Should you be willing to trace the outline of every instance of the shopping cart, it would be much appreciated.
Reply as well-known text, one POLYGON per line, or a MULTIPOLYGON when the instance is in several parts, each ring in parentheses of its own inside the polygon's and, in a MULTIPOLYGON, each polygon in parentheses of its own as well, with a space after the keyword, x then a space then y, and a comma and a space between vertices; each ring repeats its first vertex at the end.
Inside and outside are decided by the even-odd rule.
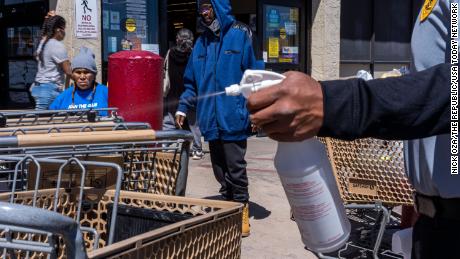
POLYGON ((45 125, 27 126, 23 126, 0 128, 0 136, 13 136, 27 134, 45 134, 52 133, 75 132, 102 131, 119 130, 125 130, 148 129, 152 127, 147 123, 125 122, 112 122, 108 121, 110 122, 80 123, 54 124, 45 125))
MULTIPOLYGON (((369 138, 352 141, 346 141, 329 138, 320 139, 326 144, 329 158, 337 184, 349 218, 352 224, 352 231, 348 244, 336 255, 340 258, 366 258, 370 257, 377 258, 402 258, 399 256, 391 253, 391 238, 383 241, 385 231, 390 232, 399 229, 400 217, 392 212, 393 208, 400 205, 413 205, 413 190, 405 174, 402 141, 389 141, 369 138)), ((328 257, 320 254, 320 257, 328 257)))
MULTIPOLYGON (((122 186, 123 190, 172 195, 184 195, 188 174, 188 164, 190 144, 194 137, 190 132, 181 130, 167 131, 157 131, 141 129, 133 130, 120 129, 122 130, 104 131, 75 132, 40 134, 30 134, 0 137, 0 154, 6 154, 20 156, 31 155, 38 157, 61 159, 72 157, 90 161, 103 161, 117 163, 123 168, 123 181, 122 186)), ((28 181, 33 180, 34 174, 29 174, 29 171, 37 169, 32 165, 21 165, 21 171, 17 178, 11 177, 14 170, 13 164, 0 160, 0 191, 6 191, 14 187, 17 190, 26 190, 30 189, 28 181)), ((92 187, 109 188, 114 184, 112 177, 105 178, 94 169, 89 175, 92 187)), ((57 169, 48 165, 41 181, 43 189, 56 181, 57 169)), ((66 178, 66 182, 75 180, 66 178)))
POLYGON ((117 115, 117 108, 102 108, 100 109, 89 109, 61 110, 33 110, 7 111, 0 111, 0 128, 9 127, 27 126, 56 124, 73 123, 96 122, 107 121, 120 122, 124 120, 117 115), (108 115, 106 116, 101 116, 102 111, 108 115))
POLYGON ((21 166, 25 163, 33 164, 38 168, 33 190, 17 192, 13 189, 8 193, 0 194, 0 230, 0 247, 3 257, 12 258, 169 258, 239 258, 241 249, 241 219, 242 205, 238 203, 186 198, 135 192, 120 191, 122 170, 117 164, 100 162, 83 161, 76 157, 64 159, 37 158, 29 154, 21 157, 7 156, 0 156, 0 160, 16 163, 14 175, 19 175, 21 166), (105 168, 110 167, 117 171, 118 178, 115 189, 111 190, 93 188, 85 185, 84 181, 88 166, 105 168), (55 187, 50 189, 39 189, 43 164, 53 164, 59 167, 59 176, 55 187), (73 165, 77 167, 81 176, 81 183, 63 187, 61 181, 66 173, 65 169, 73 165), (145 213, 153 216, 146 218, 141 216, 145 213))

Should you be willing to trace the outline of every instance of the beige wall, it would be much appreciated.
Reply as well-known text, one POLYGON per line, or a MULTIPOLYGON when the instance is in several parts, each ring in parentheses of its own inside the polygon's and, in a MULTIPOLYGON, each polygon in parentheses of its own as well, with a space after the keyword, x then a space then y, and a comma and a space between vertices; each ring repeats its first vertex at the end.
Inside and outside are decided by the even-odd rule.
MULTIPOLYGON (((90 48, 95 54, 97 67, 99 72, 97 76, 97 81, 101 82, 102 75, 101 56, 101 43, 102 45, 101 31, 98 35, 98 39, 79 39, 75 37, 75 30, 74 26, 75 20, 75 0, 50 0, 50 10, 55 9, 56 13, 62 16, 66 19, 67 24, 66 29, 66 36, 64 42, 68 51, 70 58, 73 58, 79 51, 80 47, 84 46, 90 48)), ((97 0, 98 8, 98 13, 101 13, 101 0, 97 0)), ((101 23, 101 15, 98 15, 99 30, 102 28, 101 23)))
POLYGON ((319 80, 336 79, 340 77, 340 1, 336 0, 312 0, 312 28, 310 34, 310 45, 309 50, 311 53, 311 59, 308 63, 311 64, 311 73, 313 77, 319 80))

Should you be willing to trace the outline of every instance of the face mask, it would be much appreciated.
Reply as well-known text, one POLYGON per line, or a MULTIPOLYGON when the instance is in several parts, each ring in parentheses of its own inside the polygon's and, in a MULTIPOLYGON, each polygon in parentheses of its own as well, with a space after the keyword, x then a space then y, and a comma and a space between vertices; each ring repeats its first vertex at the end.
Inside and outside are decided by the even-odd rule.
POLYGON ((185 39, 187 40, 178 40, 177 42, 176 49, 181 52, 191 52, 193 47, 193 41, 189 39, 185 39))
POLYGON ((215 35, 219 35, 218 34, 220 31, 220 24, 218 20, 219 19, 214 19, 214 20, 211 24, 207 26, 215 35))

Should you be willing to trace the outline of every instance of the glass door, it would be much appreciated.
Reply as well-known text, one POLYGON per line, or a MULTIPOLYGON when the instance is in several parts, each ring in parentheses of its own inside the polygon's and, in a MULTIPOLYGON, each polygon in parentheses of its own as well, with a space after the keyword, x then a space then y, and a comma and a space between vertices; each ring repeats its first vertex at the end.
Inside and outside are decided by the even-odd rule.
POLYGON ((109 0, 104 0, 102 4, 103 53, 103 81, 106 81, 107 76, 108 57, 112 54, 124 50, 144 50, 159 54, 160 50, 159 33, 159 0, 141 0, 131 1, 109 0))
POLYGON ((40 40, 41 26, 44 17, 47 11, 48 1, 33 1, 5 0, 2 6, 0 6, 1 19, 0 26, 0 32, 2 35, 0 42, 2 48, 0 50, 1 61, 0 70, 0 84, 1 90, 0 101, 2 108, 28 108, 32 107, 29 89, 34 80, 37 69, 37 63, 34 57, 35 52, 40 40))
POLYGON ((287 0, 283 1, 269 0, 258 0, 258 31, 260 40, 260 48, 263 54, 263 58, 267 69, 273 70, 279 72, 284 72, 289 70, 306 71, 306 35, 305 31, 306 25, 306 20, 305 1, 299 0, 287 0))

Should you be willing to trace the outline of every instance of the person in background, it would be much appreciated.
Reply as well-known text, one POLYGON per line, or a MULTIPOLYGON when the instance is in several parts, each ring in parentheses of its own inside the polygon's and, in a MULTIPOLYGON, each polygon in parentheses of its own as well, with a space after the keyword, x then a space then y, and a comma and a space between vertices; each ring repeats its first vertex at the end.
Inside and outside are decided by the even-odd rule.
MULTIPOLYGON (((75 109, 91 109, 108 108, 108 89, 105 85, 99 84, 96 82, 95 78, 97 74, 97 70, 94 53, 86 47, 82 47, 79 53, 72 61, 72 80, 74 81, 74 85, 67 89, 56 98, 50 106, 50 109, 54 110, 75 109)), ((107 116, 107 111, 102 111, 98 114, 102 116, 107 116)))
POLYGON ((43 38, 38 47, 36 53, 38 64, 38 68, 35 80, 30 90, 31 94, 35 101, 35 108, 39 110, 44 110, 49 108, 49 106, 53 101, 61 92, 70 79, 71 73, 70 64, 67 52, 62 41, 65 37, 65 32, 66 22, 64 18, 51 12, 50 12, 46 19, 42 28, 42 34, 43 38), (68 76, 66 80, 66 75, 68 76))
POLYGON ((240 202, 244 204, 243 214, 242 235, 247 237, 250 233, 249 218, 249 202, 248 181, 245 157, 247 146, 247 138, 252 134, 248 112, 245 106, 247 100, 242 96, 229 96, 215 94, 224 91, 225 87, 240 82, 245 70, 250 69, 262 69, 264 64, 256 59, 252 42, 252 32, 248 26, 235 20, 231 12, 230 0, 202 0, 198 2, 201 22, 206 29, 196 42, 185 72, 184 80, 185 92, 181 95, 176 115, 176 122, 179 127, 183 127, 185 117, 191 109, 196 108, 200 128, 205 140, 209 142, 210 155, 214 174, 221 186, 220 192, 225 200, 240 202))
MULTIPOLYGON (((165 75, 164 86, 164 99, 163 122, 163 130, 171 130, 176 128, 174 115, 176 111, 180 96, 184 91, 184 82, 183 77, 188 60, 193 48, 193 44, 194 38, 193 33, 189 29, 183 28, 178 31, 176 35, 176 45, 168 50, 164 63, 164 71, 165 75)), ((204 155, 202 150, 201 133, 197 124, 195 109, 191 109, 187 115, 187 123, 188 129, 193 133, 194 139, 193 144, 191 149, 192 153, 192 158, 196 160, 202 159, 204 155)))

